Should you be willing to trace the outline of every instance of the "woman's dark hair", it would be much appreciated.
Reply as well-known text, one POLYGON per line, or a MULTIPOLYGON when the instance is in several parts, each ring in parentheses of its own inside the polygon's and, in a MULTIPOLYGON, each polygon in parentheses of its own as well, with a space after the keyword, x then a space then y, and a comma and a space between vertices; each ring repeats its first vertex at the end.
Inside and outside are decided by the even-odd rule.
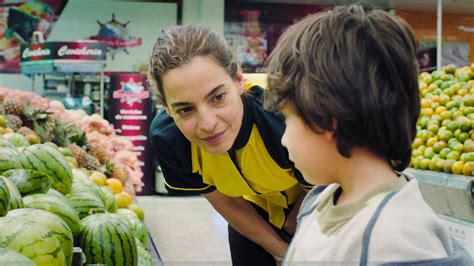
POLYGON ((152 50, 149 62, 148 81, 151 87, 155 99, 161 104, 166 104, 166 98, 161 77, 168 71, 188 63, 196 56, 208 56, 218 64, 224 68, 231 78, 235 79, 237 74, 238 66, 225 39, 211 28, 200 25, 185 25, 181 26, 175 26, 161 32, 156 41, 152 50))
POLYGON ((365 147, 385 158, 390 162, 395 170, 401 171, 409 165, 411 154, 411 145, 416 133, 416 122, 420 111, 418 89, 418 68, 414 34, 406 22, 381 10, 368 10, 358 5, 335 7, 337 8, 310 16, 288 28, 281 37, 275 49, 270 56, 268 67, 268 81, 270 90, 266 95, 265 103, 266 108, 277 111, 286 104, 293 106, 299 116, 317 133, 325 131, 333 131, 336 137, 338 150, 341 155, 349 157, 354 146, 365 147))

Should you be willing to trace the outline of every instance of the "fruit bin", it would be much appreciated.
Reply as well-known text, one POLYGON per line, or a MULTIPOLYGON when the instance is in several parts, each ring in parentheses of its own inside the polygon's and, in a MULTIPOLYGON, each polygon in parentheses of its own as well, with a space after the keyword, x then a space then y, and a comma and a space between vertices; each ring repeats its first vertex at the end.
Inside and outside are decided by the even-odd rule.
POLYGON ((474 176, 469 176, 457 175, 439 172, 409 168, 404 172, 410 175, 416 177, 419 181, 423 197, 438 215, 450 232, 451 236, 458 240, 474 258, 474 176))
POLYGON ((419 180, 423 196, 429 205, 433 208, 436 213, 454 217, 474 224, 474 177, 468 176, 449 174, 446 173, 408 168, 406 172, 414 176, 419 180))

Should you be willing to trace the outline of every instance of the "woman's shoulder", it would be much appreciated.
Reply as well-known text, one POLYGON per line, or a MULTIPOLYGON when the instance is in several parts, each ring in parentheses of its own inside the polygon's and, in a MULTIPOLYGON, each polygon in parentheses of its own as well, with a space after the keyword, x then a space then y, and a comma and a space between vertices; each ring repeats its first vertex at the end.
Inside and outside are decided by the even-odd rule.
POLYGON ((163 108, 157 113, 152 122, 150 128, 150 136, 152 139, 159 138, 165 141, 169 141, 176 140, 176 138, 184 137, 177 127, 173 120, 167 113, 163 108))
POLYGON ((154 149, 156 155, 159 159, 163 160, 164 157, 178 157, 178 161, 187 162, 186 165, 190 165, 190 143, 177 127, 172 118, 168 116, 164 110, 160 110, 151 123, 149 135, 151 143, 154 149))

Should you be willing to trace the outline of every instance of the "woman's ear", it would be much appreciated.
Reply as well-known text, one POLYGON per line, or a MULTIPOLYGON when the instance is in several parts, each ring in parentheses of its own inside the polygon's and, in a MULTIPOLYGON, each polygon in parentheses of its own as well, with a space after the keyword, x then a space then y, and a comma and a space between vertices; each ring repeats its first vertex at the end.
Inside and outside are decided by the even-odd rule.
POLYGON ((242 71, 240 67, 239 67, 236 73, 235 81, 237 84, 239 88, 240 90, 241 88, 241 92, 243 91, 244 87, 245 78, 242 71))

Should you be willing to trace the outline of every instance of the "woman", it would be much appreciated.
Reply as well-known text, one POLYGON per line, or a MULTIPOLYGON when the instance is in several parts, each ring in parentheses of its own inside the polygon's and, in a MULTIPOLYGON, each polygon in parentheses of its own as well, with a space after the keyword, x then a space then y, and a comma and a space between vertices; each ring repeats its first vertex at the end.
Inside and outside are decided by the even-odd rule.
POLYGON ((305 193, 303 187, 308 185, 298 172, 294 170, 286 151, 280 142, 284 129, 284 122, 280 116, 264 111, 262 106, 263 88, 254 87, 245 92, 243 88, 244 77, 224 39, 211 29, 202 26, 186 25, 171 28, 161 33, 154 46, 150 60, 149 80, 156 97, 165 110, 157 114, 151 126, 150 135, 154 150, 163 171, 167 189, 174 194, 187 195, 202 194, 227 221, 232 261, 234 265, 273 265, 283 257, 296 226, 295 220, 299 205, 305 193))

